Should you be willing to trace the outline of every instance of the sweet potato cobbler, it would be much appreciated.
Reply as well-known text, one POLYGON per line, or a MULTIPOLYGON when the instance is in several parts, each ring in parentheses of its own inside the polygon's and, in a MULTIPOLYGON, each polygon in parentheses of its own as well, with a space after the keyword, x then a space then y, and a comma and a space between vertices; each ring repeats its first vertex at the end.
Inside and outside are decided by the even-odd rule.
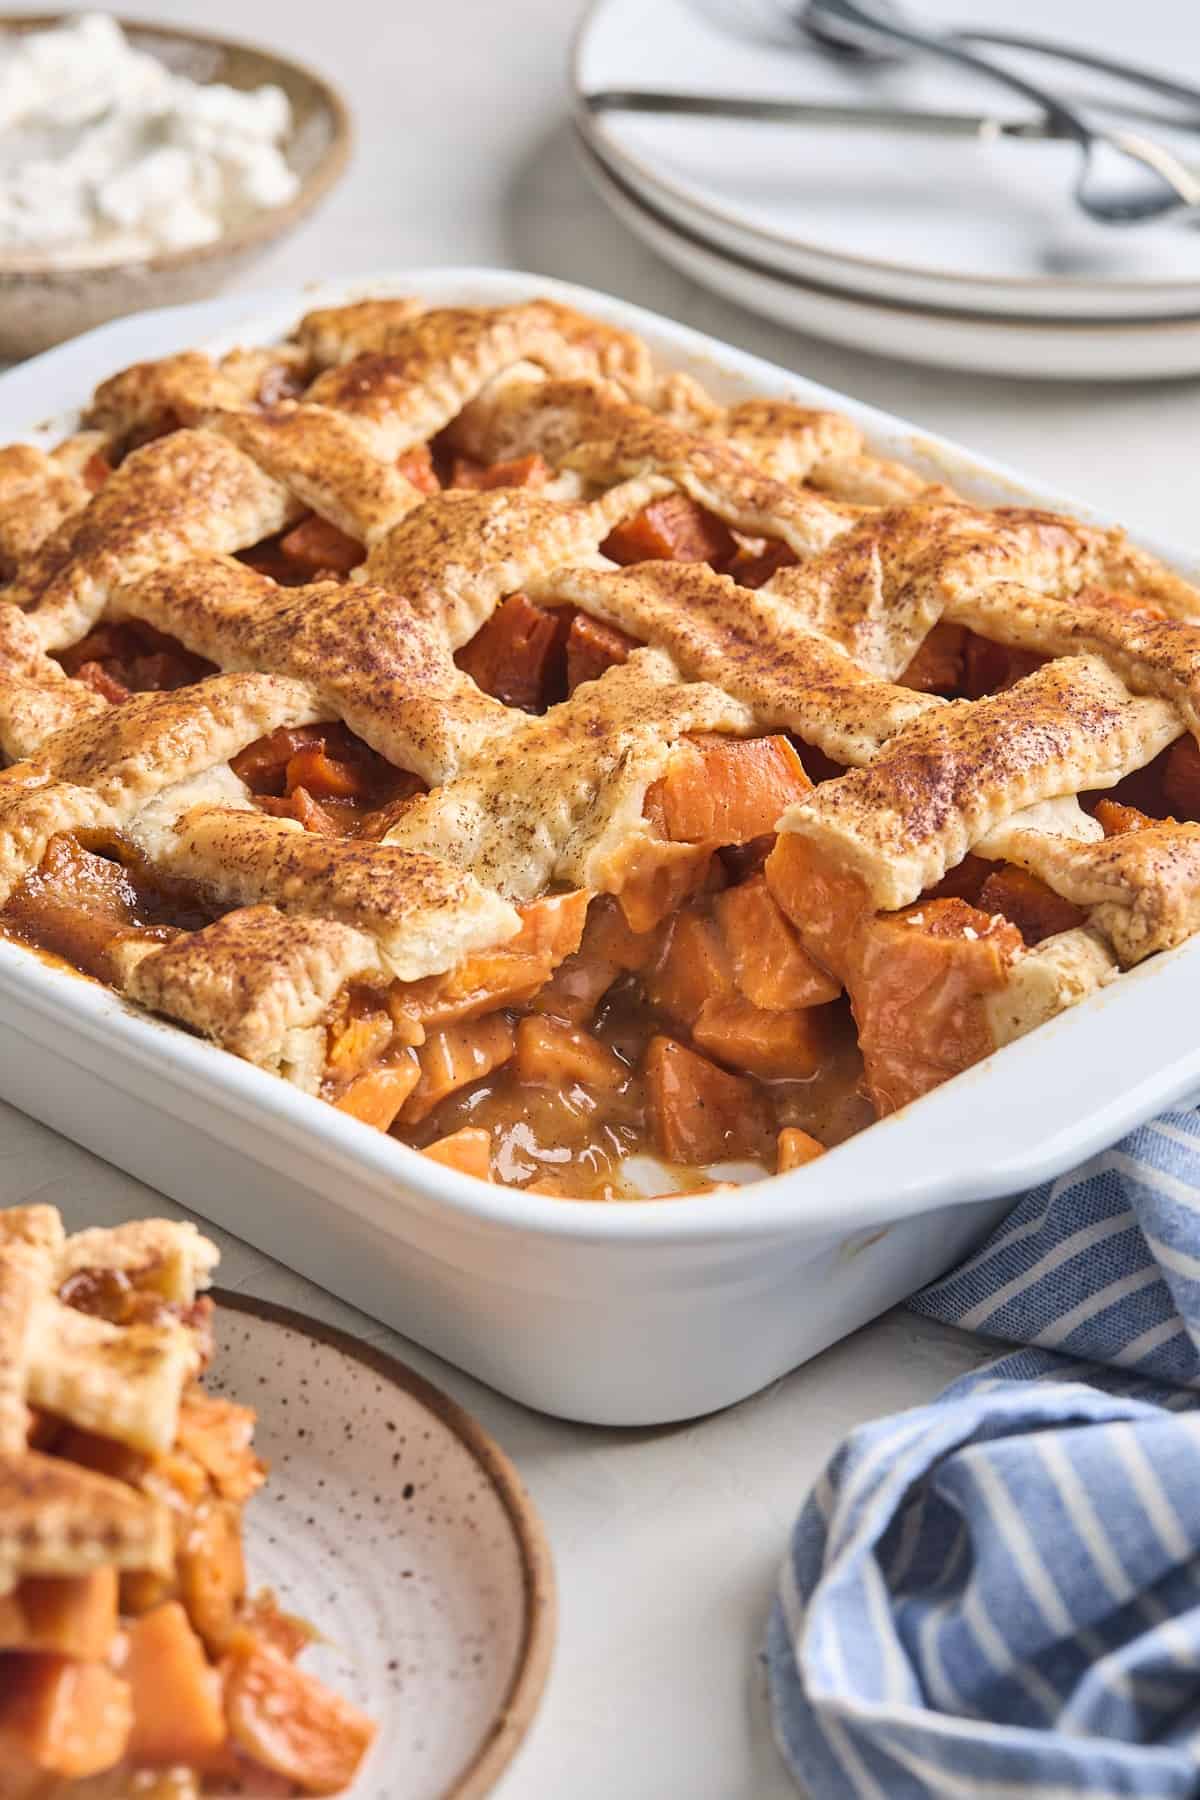
POLYGON ((335 1794, 349 1787, 375 1734, 372 1722, 301 1667, 297 1659, 316 1632, 281 1609, 270 1591, 249 1592, 242 1548, 242 1509, 266 1477, 252 1446, 253 1410, 205 1392, 199 1379, 212 1355, 210 1276, 218 1251, 190 1225, 154 1219, 67 1235, 53 1206, 0 1209, 0 1793, 8 1800, 198 1800, 202 1793, 335 1794))
POLYGON ((1004 1045, 1200 924, 1200 593, 1115 531, 1024 508, 981 508, 870 452, 849 419, 782 400, 719 405, 689 376, 660 372, 638 338, 549 301, 467 310, 382 298, 309 313, 286 344, 212 358, 193 352, 130 368, 100 385, 78 433, 48 454, 21 444, 0 453, 0 744, 0 879, 5 930, 455 1169, 558 1196, 604 1199, 646 1190, 699 1191, 733 1174, 792 1169, 1004 1045))

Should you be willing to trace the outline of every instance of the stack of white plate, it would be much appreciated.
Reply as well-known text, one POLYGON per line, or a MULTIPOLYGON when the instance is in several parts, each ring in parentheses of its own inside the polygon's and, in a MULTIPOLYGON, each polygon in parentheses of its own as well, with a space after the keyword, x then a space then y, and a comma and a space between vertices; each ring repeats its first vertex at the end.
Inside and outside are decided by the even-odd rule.
MULTIPOLYGON (((1200 223, 1177 218, 1150 226, 1107 227, 1090 222, 1070 200, 1079 155, 1071 145, 1017 140, 983 141, 589 110, 586 95, 605 89, 655 89, 964 110, 1005 118, 1022 117, 1021 99, 930 61, 883 68, 844 65, 809 47, 774 0, 595 0, 578 35, 573 67, 575 119, 588 170, 612 210, 662 256, 711 289, 784 323, 859 348, 954 368, 1049 378, 1130 379, 1200 373, 1200 223)), ((942 27, 971 23, 1083 44, 1121 60, 1155 65, 1200 85, 1200 28, 1193 0, 1001 0, 921 0, 920 21, 942 27)), ((1078 96, 1097 81, 1041 58, 1024 72, 1078 96)), ((1200 133, 1163 132, 1162 140, 1200 166, 1200 133)))

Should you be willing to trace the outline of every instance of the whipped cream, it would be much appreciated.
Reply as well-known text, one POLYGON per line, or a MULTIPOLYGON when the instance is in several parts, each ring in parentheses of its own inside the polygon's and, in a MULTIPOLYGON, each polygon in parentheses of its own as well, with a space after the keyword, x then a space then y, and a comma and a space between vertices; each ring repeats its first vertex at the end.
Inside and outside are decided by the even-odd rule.
POLYGON ((280 147, 291 129, 288 97, 274 84, 243 92, 223 84, 195 83, 130 45, 116 21, 104 15, 81 15, 62 26, 0 40, 0 257, 48 256, 64 265, 125 260, 213 242, 261 209, 281 205, 295 194, 299 184, 280 147))

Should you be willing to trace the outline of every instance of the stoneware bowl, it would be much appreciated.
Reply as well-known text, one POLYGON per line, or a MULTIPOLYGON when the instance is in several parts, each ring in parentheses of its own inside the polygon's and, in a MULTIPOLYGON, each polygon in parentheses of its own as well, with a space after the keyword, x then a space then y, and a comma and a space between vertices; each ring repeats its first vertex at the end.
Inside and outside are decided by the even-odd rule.
MULTIPOLYGON (((281 206, 263 210, 214 242, 156 256, 82 267, 55 267, 45 256, 0 256, 0 359, 10 360, 32 354, 113 318, 133 312, 205 298, 249 266, 314 208, 347 166, 352 136, 348 111, 338 92, 318 73, 273 52, 191 30, 121 18, 120 23, 133 46, 150 53, 174 71, 200 82, 222 82, 243 90, 274 82, 285 92, 292 108, 293 128, 284 151, 301 184, 293 199, 281 206)), ((0 32, 22 32, 59 24, 62 14, 0 14, 0 32)))
POLYGON ((285 1609, 312 1621, 323 1638, 304 1653, 304 1666, 325 1678, 378 1721, 379 1735, 350 1794, 351 1800, 475 1800, 489 1792, 515 1753, 541 1698, 556 1630, 552 1564, 538 1517, 510 1462, 479 1424, 415 1372, 384 1352, 285 1308, 216 1289, 217 1354, 205 1386, 258 1409, 255 1447, 271 1466, 267 1486, 246 1508, 246 1549, 251 1588, 271 1587, 285 1609))

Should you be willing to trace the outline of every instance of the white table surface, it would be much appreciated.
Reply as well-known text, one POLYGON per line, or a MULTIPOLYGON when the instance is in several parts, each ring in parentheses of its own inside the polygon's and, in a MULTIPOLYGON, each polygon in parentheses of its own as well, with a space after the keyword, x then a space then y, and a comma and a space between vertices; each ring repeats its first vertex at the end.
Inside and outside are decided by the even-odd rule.
MULTIPOLYGON (((338 80, 358 117, 358 148, 351 174, 315 220, 262 264, 245 286, 278 287, 320 274, 456 262, 521 267, 611 290, 976 446, 1145 529, 1187 542, 1197 513, 1194 450, 1197 383, 1080 387, 975 379, 887 363, 792 334, 708 295, 652 256, 607 215, 578 168, 565 124, 564 62, 582 0, 344 0, 318 7, 287 0, 190 0, 121 10, 290 47, 338 80)), ((544 1517, 556 1558, 562 1607, 559 1646, 549 1690, 529 1741, 499 1790, 507 1800, 783 1800, 796 1792, 778 1760, 766 1723, 757 1656, 773 1582, 793 1514, 826 1457, 855 1422, 921 1402, 988 1354, 985 1346, 897 1311, 728 1413, 688 1427, 625 1432, 568 1426, 533 1414, 388 1332, 256 1253, 225 1237, 222 1279, 386 1342, 476 1413, 514 1457, 544 1517)), ((141 1184, 9 1108, 0 1107, 0 1204, 50 1200, 75 1224, 175 1209, 141 1184)))

